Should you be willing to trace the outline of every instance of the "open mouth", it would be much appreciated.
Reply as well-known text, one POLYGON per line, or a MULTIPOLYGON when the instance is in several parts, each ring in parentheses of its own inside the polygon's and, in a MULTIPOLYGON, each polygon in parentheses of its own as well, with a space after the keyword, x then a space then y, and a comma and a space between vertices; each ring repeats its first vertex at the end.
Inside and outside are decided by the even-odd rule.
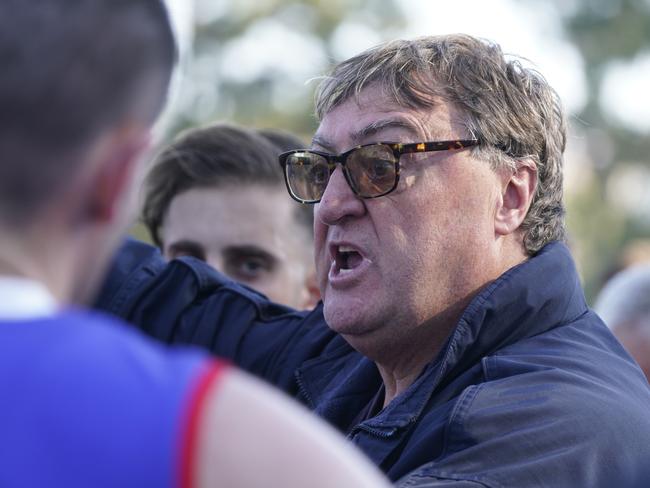
POLYGON ((343 271, 355 269, 357 267, 361 264, 363 260, 363 256, 353 248, 349 246, 336 246, 334 255, 336 263, 336 266, 339 270, 343 271))

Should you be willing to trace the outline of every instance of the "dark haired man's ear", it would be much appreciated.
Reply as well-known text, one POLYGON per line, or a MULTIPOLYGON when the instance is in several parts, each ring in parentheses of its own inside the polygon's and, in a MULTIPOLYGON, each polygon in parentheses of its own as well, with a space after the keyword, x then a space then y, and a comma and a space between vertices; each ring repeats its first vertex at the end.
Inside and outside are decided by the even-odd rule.
POLYGON ((513 172, 504 172, 504 183, 499 206, 496 211, 495 220, 495 234, 504 236, 512 233, 519 229, 527 214, 533 199, 537 185, 537 171, 535 165, 530 161, 524 160, 518 162, 518 168, 513 172))
POLYGON ((135 127, 127 127, 116 131, 99 142, 92 154, 94 160, 93 171, 86 186, 86 211, 82 213, 84 220, 102 224, 112 222, 116 217, 116 212, 132 188, 138 162, 149 146, 152 138, 148 129, 135 127))

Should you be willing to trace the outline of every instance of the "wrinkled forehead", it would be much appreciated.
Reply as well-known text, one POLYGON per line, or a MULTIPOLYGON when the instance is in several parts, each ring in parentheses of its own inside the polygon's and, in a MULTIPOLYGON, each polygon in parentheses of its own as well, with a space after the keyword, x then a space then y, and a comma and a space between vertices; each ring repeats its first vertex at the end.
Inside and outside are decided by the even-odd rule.
POLYGON ((313 147, 335 153, 344 151, 354 146, 376 142, 416 142, 436 140, 447 140, 466 136, 467 131, 464 116, 456 106, 441 97, 430 97, 426 104, 418 106, 399 103, 391 93, 379 84, 374 84, 354 95, 342 100, 323 115, 312 142, 313 147))
MULTIPOLYGON (((323 100, 317 99, 316 104, 321 110, 318 114, 320 121, 340 105, 351 102, 364 107, 371 106, 384 107, 388 110, 414 110, 432 107, 445 97, 445 92, 438 82, 431 77, 424 79, 424 75, 418 77, 419 82, 426 90, 416 90, 413 82, 409 82, 405 75, 404 79, 400 80, 400 88, 396 88, 396 80, 388 81, 376 76, 371 79, 356 81, 352 86, 341 81, 341 89, 331 88, 331 94, 323 96, 323 100)), ((332 81, 330 85, 336 85, 332 81)))

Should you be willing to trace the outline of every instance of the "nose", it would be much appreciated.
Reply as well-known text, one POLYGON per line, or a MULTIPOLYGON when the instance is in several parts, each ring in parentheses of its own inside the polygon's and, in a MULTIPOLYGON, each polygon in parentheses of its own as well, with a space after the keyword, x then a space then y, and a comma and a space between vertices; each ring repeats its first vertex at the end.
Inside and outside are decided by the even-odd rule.
POLYGON ((348 217, 362 216, 365 212, 365 206, 363 201, 351 189, 340 166, 338 166, 332 174, 320 202, 315 211, 315 217, 317 221, 327 225, 333 225, 348 217))

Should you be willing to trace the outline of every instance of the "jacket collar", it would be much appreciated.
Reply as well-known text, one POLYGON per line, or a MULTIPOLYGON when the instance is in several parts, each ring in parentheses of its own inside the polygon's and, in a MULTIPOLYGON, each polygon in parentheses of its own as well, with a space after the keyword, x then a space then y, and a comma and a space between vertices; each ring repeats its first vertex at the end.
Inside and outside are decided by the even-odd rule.
POLYGON ((546 246, 534 257, 507 271, 475 297, 465 310, 442 353, 440 376, 450 380, 485 357, 507 346, 523 339, 535 336, 573 321, 588 310, 576 268, 568 248, 559 241, 546 246))
MULTIPOLYGON (((377 436, 388 437, 418 420, 431 397, 479 362, 484 357, 525 338, 534 336, 572 321, 588 310, 577 273, 568 248, 562 243, 556 242, 547 245, 535 256, 506 272, 480 292, 469 304, 446 343, 434 361, 428 365, 418 379, 404 392, 390 403, 379 415, 362 423, 357 429, 366 431, 377 436)), ((380 375, 372 362, 358 353, 352 355, 350 346, 337 349, 337 355, 316 359, 305 363, 297 373, 301 389, 319 414, 343 430, 381 385, 380 375)))

